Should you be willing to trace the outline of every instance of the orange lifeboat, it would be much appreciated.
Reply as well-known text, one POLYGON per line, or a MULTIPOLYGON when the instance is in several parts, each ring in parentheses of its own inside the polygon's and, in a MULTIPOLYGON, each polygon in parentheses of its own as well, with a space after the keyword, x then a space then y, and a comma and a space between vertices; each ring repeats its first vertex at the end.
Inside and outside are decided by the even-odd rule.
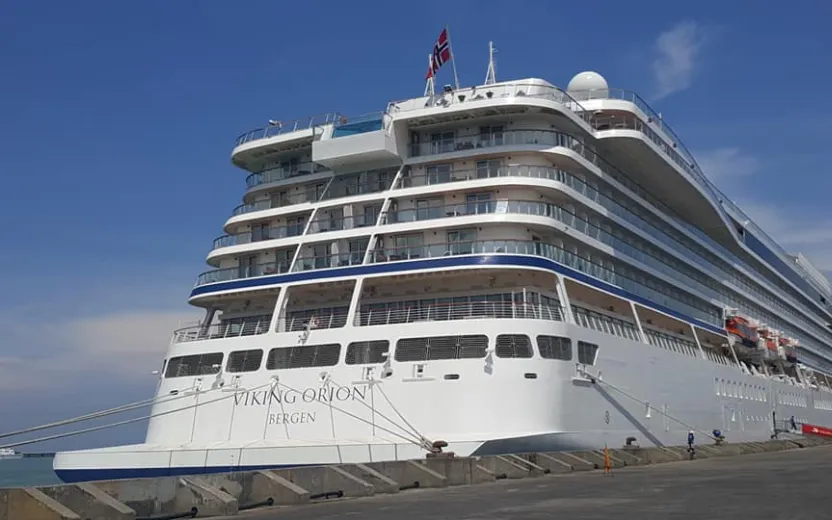
POLYGON ((727 332, 736 336, 745 347, 752 348, 757 348, 760 337, 756 328, 748 318, 738 315, 729 315, 726 320, 725 328, 727 332))

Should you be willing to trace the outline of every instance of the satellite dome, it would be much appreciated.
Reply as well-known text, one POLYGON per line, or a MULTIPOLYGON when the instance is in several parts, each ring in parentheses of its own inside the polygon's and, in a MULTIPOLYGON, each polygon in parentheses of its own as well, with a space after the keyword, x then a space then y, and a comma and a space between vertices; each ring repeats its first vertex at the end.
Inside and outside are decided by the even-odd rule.
POLYGON ((589 97, 589 91, 592 91, 592 98, 608 97, 608 85, 604 77, 597 73, 592 71, 585 71, 577 74, 570 80, 567 87, 567 91, 575 97, 587 99, 589 97))

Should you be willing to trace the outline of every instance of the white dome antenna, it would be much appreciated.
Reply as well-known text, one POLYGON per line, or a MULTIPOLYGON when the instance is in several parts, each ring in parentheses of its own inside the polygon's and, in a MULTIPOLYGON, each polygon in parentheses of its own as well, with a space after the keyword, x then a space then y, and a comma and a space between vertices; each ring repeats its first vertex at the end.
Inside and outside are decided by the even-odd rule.
POLYGON ((568 93, 577 99, 603 99, 609 97, 609 90, 607 82, 603 76, 596 72, 592 71, 584 71, 575 75, 569 82, 567 88, 568 93))

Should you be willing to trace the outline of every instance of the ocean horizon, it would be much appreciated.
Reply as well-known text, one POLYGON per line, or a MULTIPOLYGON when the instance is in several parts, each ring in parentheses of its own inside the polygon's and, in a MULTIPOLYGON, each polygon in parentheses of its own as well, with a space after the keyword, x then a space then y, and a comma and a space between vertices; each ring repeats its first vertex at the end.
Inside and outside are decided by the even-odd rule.
POLYGON ((54 454, 45 456, 4 459, 0 459, 0 488, 41 486, 58 485, 63 483, 54 472, 53 467, 54 454))

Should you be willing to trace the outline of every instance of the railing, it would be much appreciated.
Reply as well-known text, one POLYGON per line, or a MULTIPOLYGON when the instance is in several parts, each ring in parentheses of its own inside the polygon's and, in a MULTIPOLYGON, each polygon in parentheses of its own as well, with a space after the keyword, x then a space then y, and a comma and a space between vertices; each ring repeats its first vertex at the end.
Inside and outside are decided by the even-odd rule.
POLYGON ((364 227, 375 226, 379 214, 370 213, 345 217, 323 218, 312 221, 308 233, 311 234, 335 231, 355 229, 364 227))
POLYGON ((198 277, 195 287, 207 284, 226 281, 278 274, 287 273, 289 269, 288 263, 284 262, 269 262, 254 265, 242 268, 238 267, 224 268, 203 272, 198 277))
POLYGON ((410 100, 393 101, 388 104, 387 113, 405 112, 424 109, 427 102, 433 106, 452 105, 461 104, 490 99, 500 99, 512 97, 524 97, 545 99, 561 104, 580 117, 586 120, 589 116, 584 107, 570 94, 557 87, 535 83, 516 82, 518 83, 508 83, 492 86, 482 86, 474 88, 465 88, 455 91, 452 96, 445 96, 441 93, 432 97, 426 97, 410 100), (463 101, 458 100, 460 95, 464 96, 463 101))
POLYGON ((410 157, 421 157, 484 148, 488 148, 500 146, 543 146, 547 147, 560 146, 567 146, 576 139, 568 134, 547 130, 531 130, 505 130, 501 132, 482 133, 461 135, 456 135, 452 138, 444 139, 422 143, 413 143, 410 147, 410 157))
POLYGON ((340 328, 346 326, 348 312, 345 310, 322 312, 315 311, 312 313, 302 311, 296 312, 288 312, 289 316, 284 315, 279 318, 284 327, 286 332, 296 331, 321 329, 340 328))
POLYGON ((310 129, 316 126, 333 123, 341 117, 339 113, 331 113, 312 116, 305 118, 292 121, 276 121, 268 126, 256 129, 243 133, 237 138, 235 146, 239 146, 245 143, 297 131, 310 129))
POLYGON ((293 167, 288 168, 280 167, 250 174, 246 179, 246 185, 248 189, 253 188, 262 184, 267 184, 314 174, 327 171, 328 170, 312 162, 306 163, 301 163, 293 167))
POLYGON ((280 208, 308 202, 317 202, 319 194, 313 190, 312 194, 306 191, 281 197, 275 197, 268 199, 246 204, 242 204, 236 207, 232 212, 232 216, 236 216, 257 211, 280 208))
POLYGON ((446 321, 476 319, 527 319, 557 321, 563 321, 560 307, 550 305, 529 303, 485 302, 467 302, 430 305, 426 307, 419 307, 400 309, 387 309, 369 310, 357 313, 355 326, 368 326, 437 321, 446 321))
POLYGON ((174 343, 179 343, 205 340, 258 335, 268 332, 269 326, 272 316, 270 315, 254 316, 234 319, 213 324, 209 326, 194 326, 182 328, 174 331, 172 341, 174 343))
MULTIPOLYGON (((788 253, 763 230, 740 208, 717 187, 705 174, 697 163, 693 155, 674 132, 664 121, 659 114, 655 111, 635 92, 619 89, 606 89, 598 91, 585 91, 576 93, 580 99, 620 99, 634 103, 638 108, 648 116, 648 123, 654 124, 673 141, 669 144, 651 127, 638 119, 638 123, 628 122, 626 128, 642 132, 670 157, 675 162, 681 167, 711 196, 712 200, 736 213, 740 221, 747 221, 747 224, 740 223, 758 237, 764 245, 774 252, 785 265, 787 269, 791 269, 799 275, 799 270, 793 268, 788 253)), ((801 286, 785 273, 781 273, 796 285, 801 286)), ((772 269, 780 272, 779 266, 771 265, 772 269)), ((625 118, 615 118, 620 120, 625 118)))
POLYGON ((378 263, 475 254, 514 254, 544 257, 620 287, 634 294, 641 296, 658 304, 673 308, 714 325, 721 326, 721 311, 714 306, 703 304, 707 309, 692 306, 694 297, 689 297, 690 303, 650 288, 624 274, 616 272, 615 265, 603 266, 553 244, 534 241, 504 240, 493 240, 489 241, 475 241, 453 242, 428 245, 378 249, 370 255, 371 262, 378 263))
POLYGON ((285 238, 302 235, 305 224, 301 223, 295 225, 264 228, 257 228, 253 231, 245 232, 232 235, 224 235, 215 239, 213 243, 213 249, 245 244, 267 240, 285 238))
POLYGON ((388 127, 389 119, 384 111, 376 111, 352 117, 342 116, 335 120, 332 138, 337 138, 385 129, 388 127))
POLYGON ((363 261, 366 251, 362 250, 360 251, 354 251, 318 256, 302 256, 298 257, 292 271, 304 271, 361 265, 363 261))

